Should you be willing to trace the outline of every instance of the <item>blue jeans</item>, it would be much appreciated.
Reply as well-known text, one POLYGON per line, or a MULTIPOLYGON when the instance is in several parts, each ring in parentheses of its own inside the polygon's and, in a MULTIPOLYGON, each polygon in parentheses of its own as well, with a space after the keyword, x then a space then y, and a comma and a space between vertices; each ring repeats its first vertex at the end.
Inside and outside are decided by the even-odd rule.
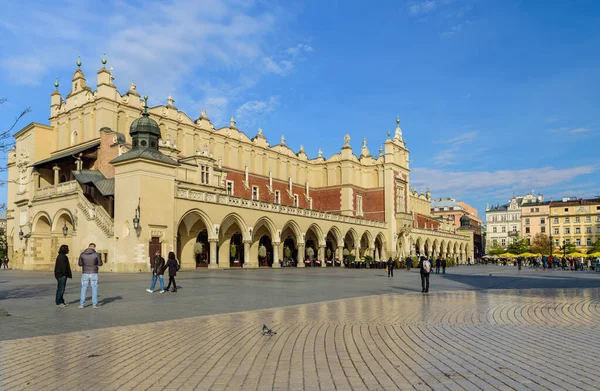
POLYGON ((82 274, 81 280, 82 284, 80 300, 80 305, 84 307, 85 303, 86 295, 88 286, 91 285, 92 289, 92 303, 94 306, 98 305, 98 273, 93 273, 91 274, 82 274))
POLYGON ((164 276, 162 275, 157 275, 159 276, 153 275, 150 289, 151 290, 153 291, 155 287, 157 279, 158 278, 160 286, 161 291, 164 291, 164 276))

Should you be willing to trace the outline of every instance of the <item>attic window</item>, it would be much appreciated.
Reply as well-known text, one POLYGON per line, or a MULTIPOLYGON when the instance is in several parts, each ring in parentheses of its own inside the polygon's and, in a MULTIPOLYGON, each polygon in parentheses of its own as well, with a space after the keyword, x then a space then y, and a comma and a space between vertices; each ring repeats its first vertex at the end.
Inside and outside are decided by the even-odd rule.
POLYGON ((146 147, 147 146, 147 142, 146 140, 142 140, 140 143, 140 144, 142 147, 146 147))

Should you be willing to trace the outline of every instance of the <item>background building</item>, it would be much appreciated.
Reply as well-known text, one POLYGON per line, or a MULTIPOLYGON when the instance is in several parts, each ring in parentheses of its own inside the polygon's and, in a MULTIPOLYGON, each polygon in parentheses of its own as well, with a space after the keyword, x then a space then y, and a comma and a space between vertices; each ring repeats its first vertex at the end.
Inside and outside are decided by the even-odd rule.
POLYGON ((537 197, 531 193, 527 195, 514 197, 506 204, 502 205, 498 204, 495 206, 486 204, 486 222, 487 226, 486 237, 486 253, 496 244, 506 248, 512 242, 513 238, 520 236, 522 227, 521 218, 521 208, 523 203, 531 203, 544 200, 541 195, 537 197))
POLYGON ((544 202, 541 194, 534 201, 529 198, 527 202, 523 202, 521 206, 521 235, 529 245, 536 234, 542 233, 548 236, 551 234, 550 230, 551 226, 549 218, 550 216, 550 202, 544 202))
POLYGON ((484 254, 484 249, 482 231, 482 222, 478 215, 477 209, 461 201, 457 201, 453 198, 440 198, 431 202, 431 215, 438 216, 451 220, 457 230, 461 225, 461 217, 466 214, 469 218, 469 225, 474 233, 473 241, 474 255, 477 257, 484 254))
POLYGON ((281 259, 296 261, 300 267, 306 259, 340 259, 349 255, 385 259, 389 256, 425 255, 451 257, 464 261, 473 255, 473 232, 431 215, 430 194, 410 189, 409 154, 398 120, 394 135, 388 135, 377 155, 371 153, 364 138, 358 156, 353 152, 348 134, 344 138, 340 152, 326 158, 321 154, 309 159, 302 146, 296 152, 288 146, 283 135, 278 144, 270 145, 260 129, 253 138, 238 129, 233 116, 227 126, 216 128, 204 110, 195 120, 178 110, 171 94, 164 105, 148 108, 133 83, 125 94, 118 92, 103 58, 94 91, 88 84, 79 61, 67 94, 63 98, 57 82, 51 96, 49 125, 31 123, 15 134, 15 145, 8 155, 7 222, 9 249, 15 267, 30 270, 51 270, 60 244, 67 244, 75 255, 93 241, 105 260, 105 271, 146 271, 154 251, 175 251, 184 269, 200 267, 279 267, 281 259))
POLYGON ((565 243, 571 243, 575 245, 579 251, 584 251, 592 247, 596 240, 600 239, 600 198, 574 200, 571 198, 565 198, 561 201, 552 201, 549 206, 552 238, 555 248, 562 246, 565 243))

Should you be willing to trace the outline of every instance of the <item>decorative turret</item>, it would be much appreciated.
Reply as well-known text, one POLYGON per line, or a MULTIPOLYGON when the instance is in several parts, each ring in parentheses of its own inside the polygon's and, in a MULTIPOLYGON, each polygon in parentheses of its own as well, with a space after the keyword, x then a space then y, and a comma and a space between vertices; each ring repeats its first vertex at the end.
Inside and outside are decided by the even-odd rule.
POLYGON ((170 93, 167 100, 167 107, 172 108, 176 110, 178 109, 174 106, 175 99, 174 101, 172 94, 170 93))
POLYGON ((112 76, 110 70, 106 68, 107 60, 104 53, 102 58, 101 61, 102 65, 101 69, 97 72, 97 85, 99 88, 99 92, 101 92, 100 86, 111 86, 112 82, 112 76))
POLYGON ((351 138, 349 134, 347 132, 344 137, 344 144, 342 148, 343 149, 351 149, 350 142, 351 138))
POLYGON ((461 228, 469 228, 471 219, 466 215, 468 214, 463 214, 460 219, 461 228))
POLYGON ((147 102, 148 97, 144 96, 145 105, 144 106, 143 116, 133 121, 130 127, 130 135, 132 139, 132 149, 152 149, 158 151, 158 141, 161 137, 160 129, 156 121, 149 117, 147 102))
POLYGON ((259 127, 256 135, 255 138, 258 138, 265 139, 265 137, 263 133, 263 130, 260 128, 259 127))
POLYGON ((281 141, 281 145, 285 145, 286 141, 286 140, 283 134, 282 135, 280 141, 281 141))
POLYGON ((369 150, 367 146, 367 141, 365 136, 363 139, 361 151, 361 157, 367 157, 371 156, 369 150))
POLYGON ((236 129, 237 131, 236 122, 234 117, 233 114, 230 120, 230 124, 229 128, 232 129, 236 129))
POLYGON ((127 95, 130 95, 139 97, 141 95, 137 92, 136 88, 136 84, 133 82, 131 82, 130 87, 127 93, 127 95))
POLYGON ((428 201, 429 200, 431 199, 431 193, 429 189, 427 189, 425 194, 428 201))
POLYGON ((78 67, 74 73, 72 80, 72 86, 71 91, 67 97, 67 98, 72 95, 76 94, 86 89, 86 81, 85 76, 81 68, 82 63, 79 55, 76 63, 77 67, 78 67))
POLYGON ((59 90, 58 91, 59 86, 58 77, 57 77, 54 83, 55 90, 52 92, 51 97, 51 113, 50 117, 52 117, 56 115, 60 106, 62 99, 59 90))
POLYGON ((399 115, 396 120, 396 127, 394 139, 396 141, 402 141, 402 130, 400 127, 400 122, 399 115))

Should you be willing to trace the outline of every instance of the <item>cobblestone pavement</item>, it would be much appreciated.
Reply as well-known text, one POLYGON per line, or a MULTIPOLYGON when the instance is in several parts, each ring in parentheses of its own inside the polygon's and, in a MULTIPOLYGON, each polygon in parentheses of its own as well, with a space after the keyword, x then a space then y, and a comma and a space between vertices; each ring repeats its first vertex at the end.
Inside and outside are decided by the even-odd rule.
MULTIPOLYGON (((271 390, 275 389, 372 390, 600 390, 596 368, 600 358, 600 289, 595 288, 512 289, 496 290, 481 289, 477 283, 467 290, 458 285, 453 289, 423 295, 419 293, 389 293, 282 307, 186 318, 10 340, 0 341, 0 390, 125 390, 194 389, 271 390), (277 334, 271 337, 260 335, 262 323, 274 328, 277 334)), ((599 278, 593 273, 542 274, 531 273, 529 284, 537 287, 539 278, 549 285, 598 285, 599 278)), ((114 318, 118 316, 105 308, 80 310, 70 305, 62 314, 114 318)), ((473 279, 486 268, 461 272, 473 279)), ((388 278, 366 277, 375 279, 385 292, 388 278)), ((516 272, 511 269, 494 269, 496 274, 516 272)), ((356 285, 356 279, 345 279, 345 285, 356 285)), ((162 299, 164 295, 148 295, 149 300, 162 299)), ((440 286, 443 277, 431 276, 440 286)), ((40 308, 47 304, 46 299, 37 301, 40 308)), ((0 318, 0 325, 9 320, 13 316, 0 318)), ((155 302, 155 312, 163 310, 155 302)), ((125 283, 135 286, 138 280, 125 283)), ((341 271, 341 277, 352 271, 341 271)), ((406 272, 406 278, 417 277, 406 272)), ((390 289, 399 282, 390 282, 390 289)))

